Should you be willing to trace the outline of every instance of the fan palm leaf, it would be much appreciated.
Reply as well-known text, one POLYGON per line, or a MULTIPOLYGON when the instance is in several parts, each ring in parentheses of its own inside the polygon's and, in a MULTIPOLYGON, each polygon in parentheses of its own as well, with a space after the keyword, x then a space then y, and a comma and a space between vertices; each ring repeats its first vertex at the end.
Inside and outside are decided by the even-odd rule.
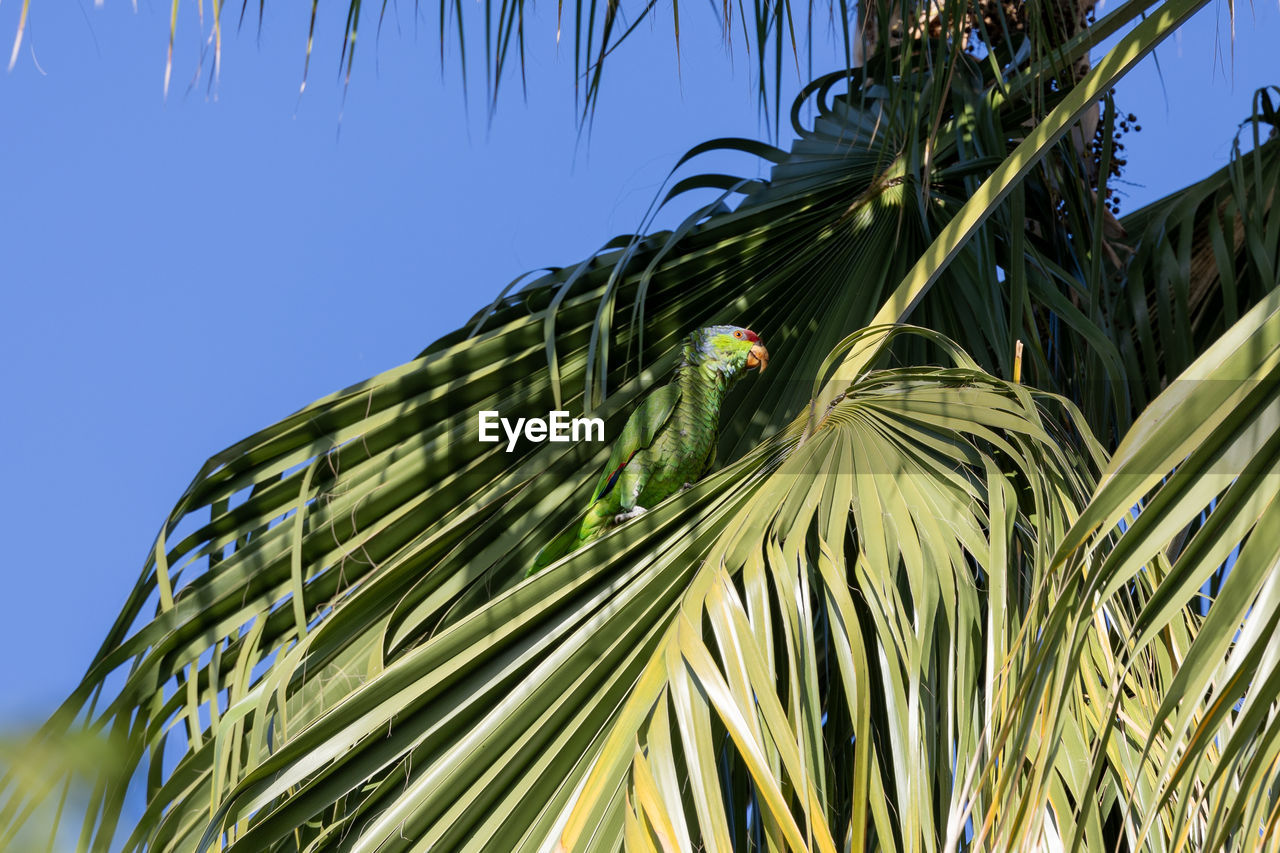
MULTIPOLYGON (((1015 704, 997 729, 1026 761, 1038 763, 1061 747, 1043 734, 1079 718, 1057 686, 1095 668, 1079 660, 1088 634, 1106 634, 1114 650, 1108 678, 1094 684, 1096 718, 1094 775, 1107 771, 1099 758, 1119 744, 1141 747, 1140 760, 1128 765, 1114 792, 1130 848, 1175 849, 1269 849, 1276 844, 1275 673, 1278 596, 1275 568, 1280 562, 1277 453, 1277 362, 1280 344, 1280 292, 1273 290, 1208 348, 1143 413, 1115 453, 1086 509, 1061 541, 1052 564, 1061 584, 1039 632, 1025 638, 1014 656, 1024 661, 1015 704), (1229 562, 1230 566, 1200 625, 1202 587, 1229 562), (1160 689, 1145 693, 1132 690, 1133 681, 1151 679, 1160 689)), ((1077 801, 1076 809, 1087 815, 1102 806, 1096 798, 1077 801)), ((1028 792, 1009 789, 1005 805, 1028 792)))

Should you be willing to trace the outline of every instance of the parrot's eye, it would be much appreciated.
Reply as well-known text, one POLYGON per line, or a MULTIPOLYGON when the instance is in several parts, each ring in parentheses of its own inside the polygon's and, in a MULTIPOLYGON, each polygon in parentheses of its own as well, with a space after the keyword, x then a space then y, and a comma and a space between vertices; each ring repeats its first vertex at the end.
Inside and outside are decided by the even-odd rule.
POLYGON ((743 335, 742 331, 740 330, 734 332, 734 337, 738 339, 742 339, 743 335))

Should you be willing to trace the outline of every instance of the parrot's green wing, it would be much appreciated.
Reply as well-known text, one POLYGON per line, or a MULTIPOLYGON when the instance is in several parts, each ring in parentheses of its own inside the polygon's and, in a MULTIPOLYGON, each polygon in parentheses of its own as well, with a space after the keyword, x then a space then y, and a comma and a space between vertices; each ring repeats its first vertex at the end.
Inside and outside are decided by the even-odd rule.
POLYGON ((617 509, 597 504, 598 500, 607 495, 614 487, 627 464, 638 451, 651 445, 660 429, 670 418, 681 395, 679 388, 674 382, 652 392, 631 415, 618 439, 614 442, 608 463, 599 480, 585 513, 562 530, 540 550, 526 576, 532 575, 596 537, 604 530, 617 509))
POLYGON ((712 434, 712 437, 706 458, 697 479, 704 478, 711 473, 715 466, 719 433, 718 427, 712 434))
POLYGON ((609 460, 592 495, 591 504, 609 492, 617 481, 622 471, 635 453, 651 445, 658 432, 670 417, 680 398, 680 387, 673 382, 652 392, 631 415, 618 439, 614 442, 609 460))

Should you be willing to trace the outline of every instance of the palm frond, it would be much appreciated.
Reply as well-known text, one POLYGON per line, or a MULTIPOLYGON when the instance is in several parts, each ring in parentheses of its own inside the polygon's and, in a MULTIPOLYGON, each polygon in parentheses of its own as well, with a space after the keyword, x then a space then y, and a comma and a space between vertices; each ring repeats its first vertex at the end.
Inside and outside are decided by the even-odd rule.
MULTIPOLYGON (((920 253, 893 293, 885 299, 872 323, 892 323, 913 313, 924 296, 944 274, 955 274, 955 258, 1031 170, 1096 101, 1103 97, 1128 70, 1202 6, 1202 0, 1169 0, 1127 34, 1076 85, 1065 92, 1042 121, 1038 121, 1013 150, 969 196, 932 241, 927 250, 920 253)), ((854 351, 844 365, 838 366, 820 397, 847 383, 861 369, 860 354, 854 351)), ((1097 332, 1095 318, 1076 312, 1079 316, 1076 331, 1086 338, 1097 332)), ((1038 220, 1050 224, 1044 230, 1064 230, 1050 213, 1038 220)), ((1100 228, 1094 228, 1095 242, 1088 250, 1090 255, 1100 252, 1100 228)), ((1110 375, 1106 379, 1117 379, 1118 362, 1103 363, 1110 375)), ((1046 182, 1050 188, 1081 184, 1078 180, 1046 182)), ((1012 264, 1024 265, 1029 261, 1024 255, 1010 259, 1012 264)), ((1027 226, 1026 221, 1011 223, 1010 233, 1027 226)), ((1003 87, 992 88, 990 97, 999 98, 1003 87)), ((1087 256, 1078 252, 1075 258, 1083 263, 1087 256)), ((1133 9, 1127 5, 1112 15, 1133 9)), ((1070 282, 1073 277, 1068 272, 1063 278, 1070 282)), ((930 323, 930 328, 945 328, 930 323)))
MULTIPOLYGON (((947 342, 916 329, 953 354, 954 367, 872 370, 843 391, 815 432, 802 441, 803 416, 781 435, 774 469, 740 487, 749 494, 693 566, 694 571, 659 644, 611 726, 590 774, 562 821, 565 850, 607 848, 627 831, 662 849, 930 849, 953 847, 965 833, 961 781, 988 748, 981 721, 999 697, 1000 662, 1027 622, 1033 626, 1042 615, 1028 608, 1057 536, 1070 525, 1092 482, 1090 466, 1101 450, 1076 446, 1062 430, 1084 425, 1065 401, 992 378, 947 342)), ((845 349, 885 337, 885 330, 870 328, 844 342, 845 349)))
POLYGON ((1230 163, 1214 174, 1123 219, 1134 254, 1119 280, 1109 279, 1097 283, 1125 362, 1134 410, 1140 411, 1276 284, 1280 261, 1274 204, 1280 181, 1280 143, 1272 135, 1280 120, 1271 105, 1270 88, 1256 93, 1254 114, 1242 128, 1252 145, 1243 153, 1238 132, 1230 163))
MULTIPOLYGON (((1093 719, 1091 773, 1115 778, 1113 800, 1077 799, 1068 813, 1088 817, 1110 807, 1123 822, 1130 849, 1223 849, 1237 845, 1270 850, 1277 838, 1275 687, 1276 627, 1280 612, 1279 564, 1280 450, 1280 291, 1271 290, 1145 409, 1114 455, 1086 509, 1061 542, 1052 566, 1059 581, 1040 631, 1015 650, 1023 673, 1013 687, 1019 700, 995 725, 1014 753, 1035 764, 1053 761, 1061 742, 1042 736, 1080 718, 1082 696, 1087 695, 1093 719), (1229 566, 1210 602, 1202 590, 1229 566), (1110 658, 1107 668, 1095 668, 1090 656, 1103 652, 1110 658)), ((1037 796, 1025 786, 1010 788, 987 815, 996 827, 995 846, 1005 844, 1020 821, 998 821, 1014 804, 1037 796)))

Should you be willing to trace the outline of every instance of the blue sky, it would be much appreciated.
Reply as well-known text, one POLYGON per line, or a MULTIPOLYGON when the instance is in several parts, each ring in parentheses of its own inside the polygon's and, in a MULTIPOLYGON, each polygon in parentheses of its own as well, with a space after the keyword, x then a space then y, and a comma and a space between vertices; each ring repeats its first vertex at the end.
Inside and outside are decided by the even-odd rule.
MULTIPOLYGON (((704 8, 683 8, 679 73, 668 15, 641 29, 613 59, 591 137, 580 141, 574 119, 571 46, 554 47, 554 4, 544 4, 529 41, 527 101, 513 76, 490 127, 475 82, 468 114, 453 58, 441 73, 433 5, 415 23, 412 2, 390 7, 380 37, 367 26, 346 98, 337 71, 339 14, 322 20, 307 91, 299 98, 307 20, 296 4, 269 3, 259 40, 252 25, 226 36, 221 77, 211 90, 207 73, 192 87, 203 43, 193 5, 183 7, 170 94, 162 93, 168 27, 168 4, 32 0, 29 32, 12 73, 0 73, 0 253, 4 286, 1 441, 8 449, 0 514, 6 550, 0 620, 1 682, 0 726, 41 719, 76 683, 132 584, 165 513, 207 456, 320 396, 407 360, 433 339, 464 322, 512 278, 534 267, 576 261, 616 234, 636 229, 670 167, 692 145, 717 136, 763 136, 748 59, 740 49, 728 55, 704 8)), ((1128 211, 1225 164, 1232 135, 1256 86, 1280 81, 1272 51, 1280 39, 1280 14, 1274 6, 1242 7, 1232 58, 1224 7, 1208 9, 1158 52, 1168 98, 1149 60, 1118 90, 1120 107, 1138 114, 1143 132, 1129 136, 1128 211)), ((705 170, 758 173, 746 157, 702 164, 705 170)), ((12 35, 21 3, 0 3, 0 35, 12 35)), ((824 47, 813 64, 818 73, 834 67, 835 52, 824 47)), ((788 93, 802 81, 791 72, 788 93)))

